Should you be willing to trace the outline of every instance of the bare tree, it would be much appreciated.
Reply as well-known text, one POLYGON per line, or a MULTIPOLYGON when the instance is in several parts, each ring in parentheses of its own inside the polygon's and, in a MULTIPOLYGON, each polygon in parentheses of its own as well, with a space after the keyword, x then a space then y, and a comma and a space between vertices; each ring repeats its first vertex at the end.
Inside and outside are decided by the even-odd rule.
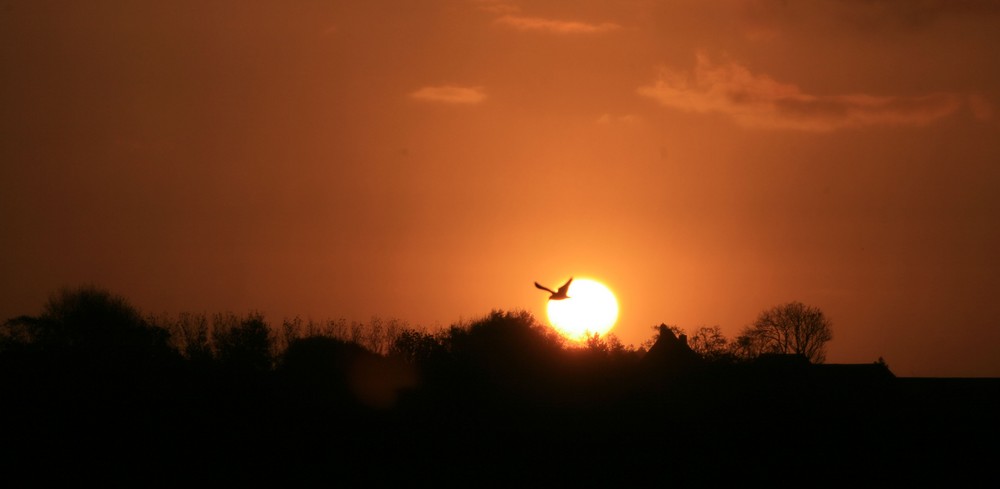
POLYGON ((717 360, 726 356, 729 351, 728 346, 728 341, 722 332, 720 327, 716 325, 711 327, 705 326, 700 327, 695 332, 689 339, 690 348, 707 360, 717 360))
POLYGON ((801 354, 814 363, 822 363, 825 359, 825 344, 833 338, 831 323, 819 308, 808 306, 800 302, 792 302, 776 306, 761 313, 752 325, 747 327, 736 340, 733 345, 738 355, 745 358, 756 356, 762 353, 778 353, 801 354))

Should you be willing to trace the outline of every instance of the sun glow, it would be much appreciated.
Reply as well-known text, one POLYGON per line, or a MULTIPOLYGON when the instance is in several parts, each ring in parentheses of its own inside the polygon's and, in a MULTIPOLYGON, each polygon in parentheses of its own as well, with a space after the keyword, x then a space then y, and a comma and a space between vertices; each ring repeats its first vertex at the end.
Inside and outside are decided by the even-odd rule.
POLYGON ((574 341, 582 341, 589 335, 597 334, 604 335, 613 328, 618 317, 618 303, 610 289, 598 282, 590 279, 579 278, 572 281, 567 294, 569 298, 561 300, 549 300, 547 306, 547 314, 550 322, 554 328, 567 338, 574 341))

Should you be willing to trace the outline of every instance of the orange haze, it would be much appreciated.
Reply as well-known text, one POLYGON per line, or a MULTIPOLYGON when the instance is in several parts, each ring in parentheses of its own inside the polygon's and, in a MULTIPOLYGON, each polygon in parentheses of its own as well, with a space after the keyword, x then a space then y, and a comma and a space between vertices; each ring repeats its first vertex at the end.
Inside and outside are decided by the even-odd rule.
POLYGON ((315 319, 393 317, 433 328, 501 309, 527 309, 544 321, 545 296, 532 281, 553 284, 571 275, 591 276, 610 286, 620 300, 619 339, 637 345, 652 336, 651 326, 666 322, 689 330, 718 324, 730 338, 765 308, 795 300, 822 308, 834 324, 829 363, 873 362, 881 356, 900 376, 1000 376, 1000 224, 1000 134, 995 107, 1000 100, 1000 4, 993 2, 714 1, 429 1, 314 2, 170 1, 41 2, 13 0, 0 4, 0 183, 0 319, 38 313, 48 294, 61 286, 94 282, 126 297, 147 314, 259 310, 275 321, 296 315, 315 319))

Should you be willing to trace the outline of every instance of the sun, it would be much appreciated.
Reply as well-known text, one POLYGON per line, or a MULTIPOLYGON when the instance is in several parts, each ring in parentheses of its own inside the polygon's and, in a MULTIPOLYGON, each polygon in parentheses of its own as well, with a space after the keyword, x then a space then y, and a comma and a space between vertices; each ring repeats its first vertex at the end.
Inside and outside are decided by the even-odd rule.
POLYGON ((561 300, 549 300, 547 306, 547 315, 551 324, 560 334, 573 341, 582 341, 589 335, 598 334, 603 335, 612 329, 618 318, 618 303, 612 291, 604 285, 594 280, 583 278, 578 278, 573 280, 567 292, 568 298, 561 300))

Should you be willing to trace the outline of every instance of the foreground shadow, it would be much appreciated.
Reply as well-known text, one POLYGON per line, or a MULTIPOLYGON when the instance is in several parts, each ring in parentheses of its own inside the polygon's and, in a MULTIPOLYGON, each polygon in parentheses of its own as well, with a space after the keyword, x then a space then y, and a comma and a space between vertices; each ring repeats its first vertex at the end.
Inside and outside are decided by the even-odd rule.
POLYGON ((308 484, 397 485, 429 482, 449 486, 550 486, 762 484, 784 486, 917 482, 942 475, 959 484, 989 472, 980 447, 995 444, 1000 391, 997 379, 904 379, 895 377, 884 364, 816 365, 797 355, 763 355, 750 362, 710 361, 693 352, 684 338, 663 325, 648 352, 596 345, 574 349, 526 313, 495 311, 478 320, 433 334, 414 330, 402 331, 383 355, 352 342, 324 335, 293 337, 277 352, 274 333, 257 315, 230 321, 216 333, 178 350, 165 333, 115 297, 95 291, 58 299, 39 316, 15 318, 5 324, 0 359, 4 436, 1 471, 10 479, 35 486, 80 481, 169 487, 209 484, 301 485, 308 484))

